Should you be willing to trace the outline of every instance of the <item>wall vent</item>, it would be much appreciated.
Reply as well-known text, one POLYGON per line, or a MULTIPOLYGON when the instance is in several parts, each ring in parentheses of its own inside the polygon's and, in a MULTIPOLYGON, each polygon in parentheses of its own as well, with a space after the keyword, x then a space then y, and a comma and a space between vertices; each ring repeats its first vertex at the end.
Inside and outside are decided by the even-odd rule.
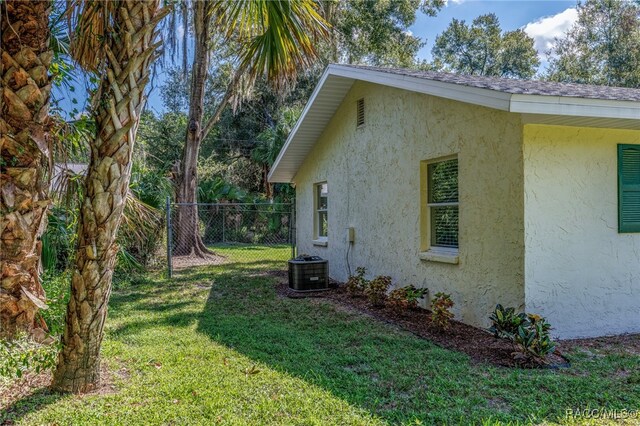
POLYGON ((356 127, 360 127, 364 125, 365 123, 365 111, 364 98, 361 98, 357 100, 357 114, 356 127))

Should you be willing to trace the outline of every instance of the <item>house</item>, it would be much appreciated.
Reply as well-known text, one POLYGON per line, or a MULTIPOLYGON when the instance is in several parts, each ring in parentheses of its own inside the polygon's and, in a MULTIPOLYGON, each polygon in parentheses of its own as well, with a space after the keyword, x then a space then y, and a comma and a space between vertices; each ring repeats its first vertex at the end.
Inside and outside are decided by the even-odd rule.
POLYGON ((329 65, 269 174, 270 182, 292 182, 296 187, 298 251, 328 258, 332 277, 343 282, 359 266, 367 267, 368 275, 390 275, 399 286, 411 284, 452 294, 457 320, 480 327, 488 326, 488 317, 497 303, 544 315, 551 322, 556 338, 573 338, 640 332, 640 90, 494 78, 358 66, 329 65))

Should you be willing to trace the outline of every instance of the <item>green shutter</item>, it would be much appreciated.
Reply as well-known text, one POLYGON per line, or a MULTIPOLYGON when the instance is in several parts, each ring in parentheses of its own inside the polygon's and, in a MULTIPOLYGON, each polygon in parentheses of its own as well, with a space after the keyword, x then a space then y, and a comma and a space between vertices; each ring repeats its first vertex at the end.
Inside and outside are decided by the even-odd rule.
POLYGON ((640 232, 640 145, 634 145, 618 144, 618 214, 619 218, 618 223, 619 232, 623 233, 640 232))

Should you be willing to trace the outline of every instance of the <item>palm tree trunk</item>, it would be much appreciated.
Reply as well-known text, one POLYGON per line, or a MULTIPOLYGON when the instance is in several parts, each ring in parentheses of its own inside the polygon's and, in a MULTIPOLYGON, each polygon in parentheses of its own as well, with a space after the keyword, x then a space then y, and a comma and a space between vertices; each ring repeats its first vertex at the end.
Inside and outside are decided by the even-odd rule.
POLYGON ((204 0, 195 2, 193 8, 195 48, 192 70, 190 95, 189 118, 176 193, 176 202, 185 204, 178 207, 176 222, 176 242, 175 255, 194 255, 203 257, 210 253, 202 241, 199 230, 197 203, 197 163, 203 132, 201 131, 204 112, 205 83, 207 79, 211 14, 212 1, 204 0))
POLYGON ((91 158, 86 181, 85 197, 81 206, 78 235, 78 247, 74 272, 72 278, 72 293, 68 306, 62 344, 52 386, 56 391, 88 392, 98 386, 100 378, 100 360, 99 355, 117 250, 115 240, 125 204, 130 179, 133 147, 141 111, 145 102, 145 87, 149 80, 150 66, 157 56, 156 25, 168 10, 159 9, 159 0, 143 1, 120 1, 116 6, 114 28, 104 46, 107 59, 100 87, 93 101, 97 135, 91 143, 91 158))
POLYGON ((46 326, 38 315, 38 309, 44 307, 44 293, 39 278, 41 247, 40 237, 46 227, 49 202, 48 195, 49 145, 46 122, 48 116, 51 81, 48 68, 54 55, 49 47, 49 32, 48 21, 51 5, 50 0, 11 0, 0 2, 0 55, 0 181, 0 336, 12 337, 19 331, 34 332, 46 326))

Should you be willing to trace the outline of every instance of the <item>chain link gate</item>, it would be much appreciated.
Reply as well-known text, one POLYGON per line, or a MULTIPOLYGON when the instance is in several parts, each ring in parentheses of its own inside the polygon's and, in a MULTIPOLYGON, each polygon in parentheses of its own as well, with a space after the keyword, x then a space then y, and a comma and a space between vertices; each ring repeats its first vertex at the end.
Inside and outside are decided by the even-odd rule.
POLYGON ((288 259, 295 257, 295 213, 293 204, 285 203, 173 203, 167 198, 166 205, 167 243, 166 247, 168 270, 168 276, 172 277, 174 270, 220 264, 239 263, 267 263, 275 268, 284 268, 288 259))

